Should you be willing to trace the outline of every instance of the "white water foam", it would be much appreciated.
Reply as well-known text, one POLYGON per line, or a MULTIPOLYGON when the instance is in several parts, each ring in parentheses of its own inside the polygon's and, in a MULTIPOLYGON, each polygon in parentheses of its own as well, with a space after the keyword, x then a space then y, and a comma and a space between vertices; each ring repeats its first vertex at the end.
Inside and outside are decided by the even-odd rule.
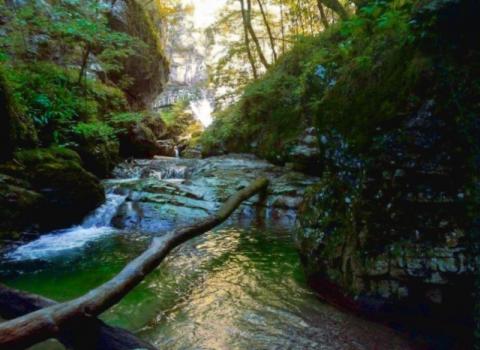
POLYGON ((107 194, 107 198, 106 202, 87 217, 81 225, 61 230, 56 230, 49 234, 43 235, 38 239, 21 246, 6 255, 7 258, 17 261, 41 259, 45 259, 61 255, 70 250, 82 248, 88 243, 102 238, 115 232, 116 230, 110 226, 111 221, 118 209, 125 201, 127 195, 107 194))

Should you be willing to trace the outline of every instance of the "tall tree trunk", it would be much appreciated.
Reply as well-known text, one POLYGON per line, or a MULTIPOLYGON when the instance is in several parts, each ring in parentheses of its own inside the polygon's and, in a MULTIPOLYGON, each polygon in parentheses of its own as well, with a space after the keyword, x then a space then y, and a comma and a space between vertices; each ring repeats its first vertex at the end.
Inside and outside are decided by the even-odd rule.
POLYGON ((324 5, 332 10, 337 14, 338 14, 340 18, 344 20, 349 18, 348 14, 346 10, 341 3, 337 0, 321 0, 321 1, 324 5))
POLYGON ((83 53, 81 65, 79 74, 78 79, 78 85, 81 85, 83 77, 86 71, 87 63, 88 65, 88 60, 90 53, 91 50, 89 45, 87 44, 85 48, 84 49, 84 53, 83 53))
POLYGON ((253 75, 255 80, 259 77, 258 76, 257 70, 255 65, 255 61, 252 54, 250 47, 249 33, 248 28, 246 15, 245 10, 244 0, 239 0, 241 5, 241 10, 243 23, 244 31, 244 40, 246 48, 248 59, 251 66, 253 75))
POLYGON ((283 2, 281 2, 280 5, 280 12, 281 28, 282 50, 282 54, 286 53, 285 52, 285 34, 284 17, 284 13, 283 2))
POLYGON ((317 4, 320 15, 320 18, 323 25, 326 30, 329 26, 329 23, 324 10, 323 5, 321 1, 322 0, 317 0, 317 4))
POLYGON ((273 56, 275 63, 277 60, 277 55, 275 47, 275 44, 271 29, 265 12, 261 0, 257 0, 262 16, 268 34, 273 56))
POLYGON ((258 39, 254 31, 253 27, 251 23, 251 0, 247 0, 247 10, 246 14, 247 20, 247 25, 248 29, 253 41, 255 44, 256 49, 261 62, 266 69, 270 68, 269 67, 269 64, 265 57, 258 39))

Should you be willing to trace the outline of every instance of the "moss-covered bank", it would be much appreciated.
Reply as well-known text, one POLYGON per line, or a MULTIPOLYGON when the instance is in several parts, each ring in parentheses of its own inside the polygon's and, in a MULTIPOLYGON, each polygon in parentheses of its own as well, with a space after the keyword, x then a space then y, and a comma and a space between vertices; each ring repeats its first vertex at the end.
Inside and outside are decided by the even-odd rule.
POLYGON ((73 151, 63 148, 51 148, 47 149, 35 149, 24 151, 19 151, 14 154, 12 160, 0 165, 0 235, 2 239, 16 237, 17 233, 27 230, 32 231, 41 231, 68 226, 73 223, 78 223, 84 216, 102 203, 105 198, 103 187, 98 179, 82 167, 79 155, 73 151))

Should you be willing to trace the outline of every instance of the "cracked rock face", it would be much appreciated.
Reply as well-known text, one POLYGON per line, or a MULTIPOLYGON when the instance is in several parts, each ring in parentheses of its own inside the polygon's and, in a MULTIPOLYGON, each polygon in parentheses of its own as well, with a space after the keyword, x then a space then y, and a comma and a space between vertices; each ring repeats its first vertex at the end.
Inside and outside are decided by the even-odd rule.
POLYGON ((366 309, 378 309, 443 319, 446 323, 468 318, 472 309, 473 277, 476 267, 469 244, 468 233, 472 226, 472 219, 468 213, 468 195, 471 184, 462 155, 458 153, 455 137, 445 121, 433 114, 435 103, 428 100, 418 111, 405 120, 400 128, 381 134, 367 153, 354 152, 339 134, 321 135, 323 155, 327 165, 319 183, 308 190, 299 215, 298 243, 309 273, 338 286, 340 291, 366 309))

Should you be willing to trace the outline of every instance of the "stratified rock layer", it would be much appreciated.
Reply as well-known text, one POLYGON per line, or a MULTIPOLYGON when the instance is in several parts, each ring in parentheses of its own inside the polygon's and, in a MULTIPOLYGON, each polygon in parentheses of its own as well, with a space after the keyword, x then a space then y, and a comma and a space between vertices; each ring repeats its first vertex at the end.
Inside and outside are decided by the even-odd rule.
POLYGON ((300 223, 297 241, 313 283, 324 295, 358 310, 390 319, 406 318, 424 325, 436 322, 467 329, 472 317, 475 263, 469 239, 472 222, 468 212, 468 195, 471 183, 462 152, 458 147, 460 135, 449 127, 448 121, 435 114, 435 101, 429 100, 395 130, 386 132, 376 140, 368 156, 354 151, 340 135, 321 135, 324 160, 327 166, 320 182, 308 191, 299 213, 300 223))

